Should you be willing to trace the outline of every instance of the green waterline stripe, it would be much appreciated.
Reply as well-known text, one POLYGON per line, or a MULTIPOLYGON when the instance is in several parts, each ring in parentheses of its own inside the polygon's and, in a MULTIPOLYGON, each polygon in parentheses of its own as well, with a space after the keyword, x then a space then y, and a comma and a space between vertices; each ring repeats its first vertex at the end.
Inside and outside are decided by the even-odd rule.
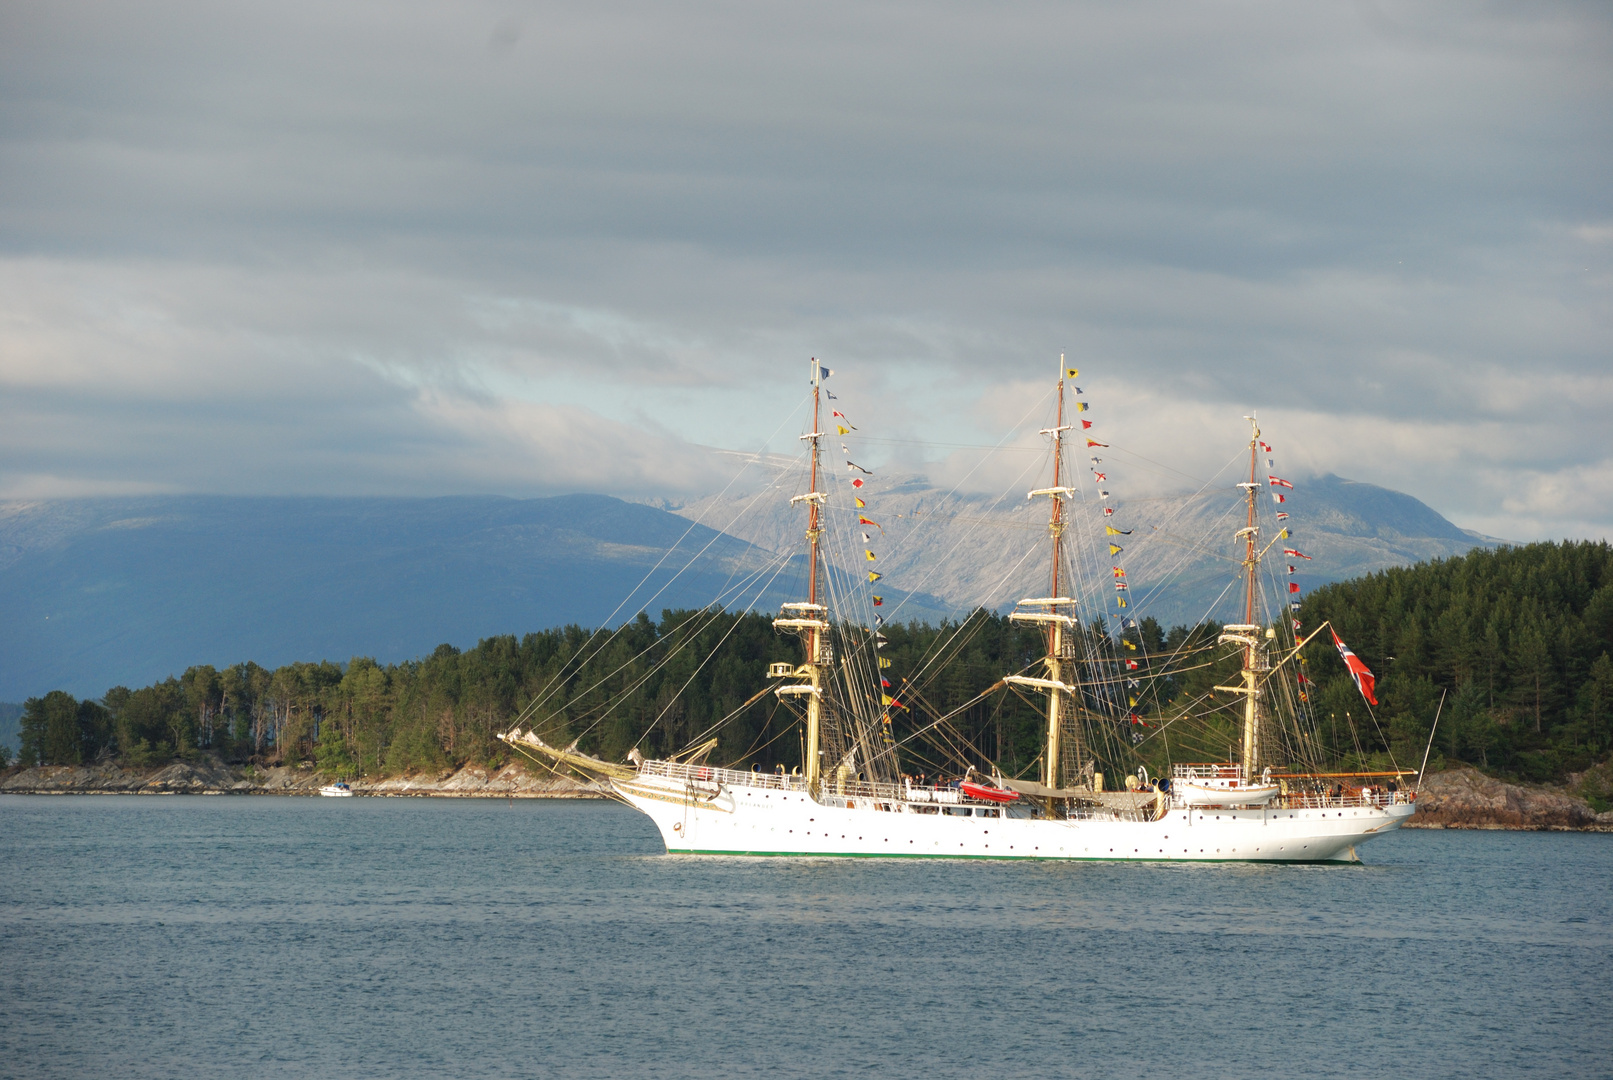
POLYGON ((1275 859, 1188 857, 1180 859, 1156 856, 1118 857, 1097 856, 981 855, 933 853, 920 854, 782 851, 703 850, 667 848, 667 854, 728 857, 785 858, 901 859, 950 860, 1037 861, 1167 862, 1172 863, 1279 863, 1293 865, 1359 865, 1360 859, 1275 859))

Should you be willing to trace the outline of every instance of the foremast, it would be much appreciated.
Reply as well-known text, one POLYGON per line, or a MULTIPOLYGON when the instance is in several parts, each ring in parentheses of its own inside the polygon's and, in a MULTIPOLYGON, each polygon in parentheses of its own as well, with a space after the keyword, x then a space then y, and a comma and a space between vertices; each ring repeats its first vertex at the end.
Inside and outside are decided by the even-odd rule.
MULTIPOLYGON (((1048 597, 1022 599, 1009 617, 1012 622, 1041 624, 1046 635, 1047 652, 1043 659, 1046 677, 1006 676, 1004 681, 1047 691, 1043 784, 1050 790, 1060 789, 1067 778, 1061 775, 1063 724, 1067 698, 1072 699, 1076 689, 1065 680, 1074 672, 1065 637, 1066 630, 1073 632, 1078 620, 1061 609, 1071 608, 1074 600, 1061 596, 1064 536, 1066 524, 1064 501, 1076 492, 1063 483, 1063 434, 1073 426, 1064 423, 1065 359, 1061 353, 1055 425, 1039 433, 1052 438, 1053 466, 1052 487, 1031 491, 1027 498, 1048 497, 1050 501, 1049 531, 1051 551, 1050 590, 1048 597)), ((1078 745, 1071 760, 1079 761, 1081 753, 1078 745)), ((1048 796, 1048 810, 1053 811, 1053 796, 1048 796)), ((1072 738, 1080 738, 1072 728, 1072 738)))
POLYGON ((781 697, 802 696, 806 697, 806 724, 803 769, 808 789, 816 796, 820 785, 823 683, 826 637, 829 630, 826 606, 819 601, 822 524, 822 509, 826 496, 819 490, 821 426, 820 422, 821 384, 825 373, 816 357, 810 359, 813 410, 811 431, 800 438, 810 443, 810 480, 808 493, 792 497, 791 504, 805 502, 808 508, 807 540, 809 547, 808 595, 806 602, 781 604, 783 614, 774 623, 775 628, 800 632, 804 639, 805 662, 792 669, 786 664, 774 666, 773 674, 793 677, 799 681, 778 687, 775 692, 781 697))

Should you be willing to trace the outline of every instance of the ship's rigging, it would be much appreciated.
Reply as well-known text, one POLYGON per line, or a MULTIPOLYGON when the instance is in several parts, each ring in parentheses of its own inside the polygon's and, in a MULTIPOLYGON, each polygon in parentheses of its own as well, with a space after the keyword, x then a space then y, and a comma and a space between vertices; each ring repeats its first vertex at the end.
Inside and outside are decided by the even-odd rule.
MULTIPOLYGON (((1123 555, 1141 523, 1116 517, 1103 441, 1087 436, 1091 478, 1070 470, 1071 431, 1087 432, 1094 425, 1062 359, 1044 438, 1049 486, 1030 489, 1029 501, 1045 499, 1046 594, 1019 600, 1006 621, 1038 635, 1041 651, 964 702, 940 708, 929 693, 958 651, 990 621, 981 612, 946 627, 930 650, 892 681, 884 648, 881 571, 866 569, 866 582, 843 569, 852 550, 874 565, 877 528, 882 548, 886 527, 863 512, 874 472, 847 456, 850 493, 824 465, 824 366, 811 359, 810 426, 802 436, 804 485, 789 501, 804 517, 804 598, 783 602, 772 627, 800 639, 799 660, 770 664, 770 684, 659 764, 633 750, 630 766, 605 764, 577 749, 587 730, 563 750, 520 728, 538 709, 526 711, 505 741, 547 764, 607 779, 618 795, 639 806, 667 797, 665 783, 682 776, 692 784, 679 799, 711 801, 697 785, 723 724, 769 696, 799 719, 799 777, 779 779, 779 791, 803 790, 814 801, 847 798, 845 807, 917 813, 915 803, 946 801, 933 783, 914 788, 914 776, 961 774, 964 794, 1003 813, 1049 821, 1163 819, 1173 804, 1191 807, 1236 795, 1248 805, 1320 797, 1325 748, 1303 692, 1302 645, 1299 622, 1265 597, 1281 580, 1266 570, 1267 553, 1290 532, 1264 521, 1258 458, 1265 443, 1252 416, 1246 481, 1239 481, 1242 526, 1234 532, 1238 578, 1227 585, 1240 601, 1233 621, 1152 639, 1131 600, 1134 577, 1123 555), (1031 760, 1004 760, 1001 729, 993 755, 952 724, 959 713, 993 701, 998 714, 1010 699, 1039 702, 1041 749, 1031 760), (1178 682, 1193 672, 1222 672, 1235 656, 1234 678, 1193 696, 1178 682), (1159 775, 1172 759, 1180 795, 1159 775)), ((768 583, 787 572, 788 560, 770 564, 768 583)), ((836 408, 837 434, 847 436, 850 421, 836 408)), ((739 584, 748 591, 762 575, 752 573, 739 584)), ((668 655, 700 636, 694 631, 668 655)), ((1284 557, 1309 558, 1287 547, 1284 557)))

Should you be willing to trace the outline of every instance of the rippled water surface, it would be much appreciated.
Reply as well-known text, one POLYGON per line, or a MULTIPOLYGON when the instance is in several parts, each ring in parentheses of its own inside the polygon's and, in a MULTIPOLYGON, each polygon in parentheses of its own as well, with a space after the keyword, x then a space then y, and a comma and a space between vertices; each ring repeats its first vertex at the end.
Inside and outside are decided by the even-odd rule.
POLYGON ((1607 1004, 1613 984, 1613 835, 1401 832, 1364 846, 1362 866, 1219 866, 962 862, 731 860, 666 857, 648 820, 611 803, 548 801, 0 796, 0 1075, 70 1077, 761 1076, 1422 1076, 1613 1075, 1607 1004))

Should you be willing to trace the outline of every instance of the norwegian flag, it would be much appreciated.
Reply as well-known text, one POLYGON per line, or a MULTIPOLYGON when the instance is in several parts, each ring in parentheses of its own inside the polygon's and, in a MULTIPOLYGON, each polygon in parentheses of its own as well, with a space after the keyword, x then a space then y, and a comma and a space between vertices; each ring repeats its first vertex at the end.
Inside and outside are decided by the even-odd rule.
POLYGON ((1378 702, 1374 695, 1375 685, 1375 677, 1365 664, 1339 637, 1336 632, 1330 629, 1335 644, 1360 693, 1369 704, 1377 706, 1378 702))
POLYGON ((1295 549, 1289 548, 1283 548, 1284 555, 1288 557, 1310 560, 1311 557, 1295 549))
POLYGON ((1274 475, 1268 475, 1268 481, 1271 486, 1277 486, 1292 490, 1293 486, 1291 483, 1274 475))

